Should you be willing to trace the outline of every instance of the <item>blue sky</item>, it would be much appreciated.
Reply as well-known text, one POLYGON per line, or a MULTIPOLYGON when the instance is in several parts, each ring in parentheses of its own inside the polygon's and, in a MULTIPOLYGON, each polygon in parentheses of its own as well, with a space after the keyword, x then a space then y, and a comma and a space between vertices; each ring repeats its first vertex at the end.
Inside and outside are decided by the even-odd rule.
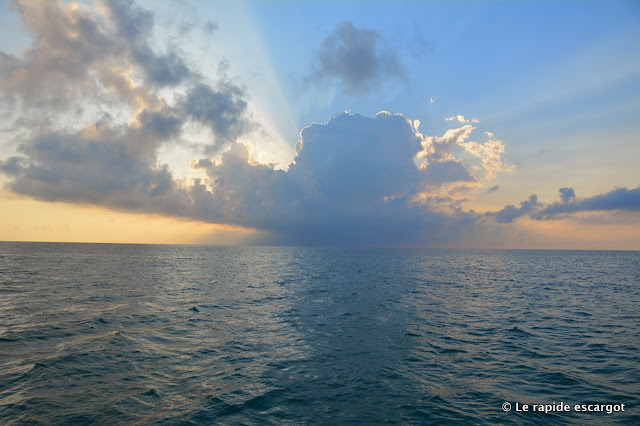
POLYGON ((4 239, 65 239, 57 234, 34 237, 28 223, 17 220, 28 199, 48 209, 84 207, 82 215, 99 221, 108 212, 169 218, 226 227, 224 241, 204 225, 202 234, 178 242, 247 242, 245 230, 255 231, 248 243, 286 244, 499 247, 637 248, 640 201, 640 6, 635 1, 389 2, 90 2, 81 2, 1 2, 0 81, 3 132, 0 136, 0 176, 6 208, 4 239), (560 198, 560 187, 573 190, 574 197, 560 198))

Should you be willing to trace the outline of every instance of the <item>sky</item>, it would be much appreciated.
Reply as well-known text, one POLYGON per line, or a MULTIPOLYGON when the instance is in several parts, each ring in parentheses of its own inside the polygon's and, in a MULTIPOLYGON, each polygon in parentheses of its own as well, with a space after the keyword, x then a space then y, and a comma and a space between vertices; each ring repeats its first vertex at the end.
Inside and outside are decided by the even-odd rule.
POLYGON ((402 247, 598 249, 640 249, 640 36, 640 4, 636 1, 314 1, 0 1, 0 240, 147 243, 402 247))

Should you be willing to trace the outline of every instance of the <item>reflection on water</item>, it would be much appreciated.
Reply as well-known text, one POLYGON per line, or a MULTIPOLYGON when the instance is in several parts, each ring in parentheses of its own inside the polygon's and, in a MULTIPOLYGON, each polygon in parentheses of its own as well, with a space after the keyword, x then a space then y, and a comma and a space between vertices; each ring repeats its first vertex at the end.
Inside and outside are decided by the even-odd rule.
POLYGON ((639 252, 578 252, 368 249, 242 248, 24 243, 0 243, 0 418, 10 423, 165 423, 169 424, 252 423, 426 423, 439 422, 538 423, 551 420, 560 423, 638 422, 639 345, 640 256, 639 252), (502 402, 560 403, 626 403, 626 413, 503 413, 502 402))

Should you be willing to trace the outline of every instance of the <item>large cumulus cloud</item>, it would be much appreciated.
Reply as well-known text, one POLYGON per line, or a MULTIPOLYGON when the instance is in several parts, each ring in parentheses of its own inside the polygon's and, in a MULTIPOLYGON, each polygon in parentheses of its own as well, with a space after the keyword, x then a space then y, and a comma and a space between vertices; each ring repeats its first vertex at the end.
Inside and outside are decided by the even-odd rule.
POLYGON ((13 156, 0 163, 0 170, 12 177, 9 187, 12 191, 45 200, 98 204, 109 208, 150 212, 220 223, 248 226, 272 231, 273 242, 292 244, 423 244, 448 240, 475 222, 477 215, 458 210, 446 214, 433 207, 437 200, 426 201, 418 196, 434 185, 428 169, 438 164, 434 157, 452 159, 451 151, 445 155, 436 154, 445 148, 432 146, 432 164, 421 166, 415 155, 428 144, 413 122, 404 116, 384 112, 370 118, 344 113, 323 124, 315 124, 303 129, 297 146, 298 154, 287 170, 277 170, 273 166, 252 161, 248 146, 236 141, 218 158, 203 158, 193 163, 193 168, 206 172, 206 179, 193 182, 177 182, 165 167, 153 164, 154 146, 179 130, 173 110, 152 114, 145 110, 138 115, 139 126, 126 126, 116 129, 103 125, 71 135, 43 132, 21 143, 20 156, 13 156), (131 149, 130 140, 149 141, 147 149, 131 149))
POLYGON ((194 166, 207 171, 208 181, 199 184, 203 186, 196 204, 209 203, 205 211, 211 212, 220 207, 218 213, 226 216, 225 220, 240 224, 249 224, 274 231, 278 242, 292 244, 422 244, 451 238, 454 226, 461 230, 474 221, 474 215, 462 212, 452 215, 438 213, 427 205, 415 201, 416 195, 424 191, 428 180, 428 174, 416 164, 415 156, 422 146, 423 138, 412 122, 402 115, 392 115, 384 111, 373 118, 347 114, 338 115, 325 124, 315 124, 303 129, 297 147, 298 155, 286 171, 276 170, 269 166, 252 162, 245 146, 237 144, 224 154, 220 162, 201 160, 194 166))

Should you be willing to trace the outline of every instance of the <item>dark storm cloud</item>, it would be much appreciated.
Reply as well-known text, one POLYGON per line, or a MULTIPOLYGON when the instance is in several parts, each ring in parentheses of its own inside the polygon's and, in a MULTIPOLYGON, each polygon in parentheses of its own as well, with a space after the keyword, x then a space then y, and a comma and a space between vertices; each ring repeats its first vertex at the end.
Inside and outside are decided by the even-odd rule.
POLYGON ((374 88, 383 82, 385 78, 404 78, 404 73, 402 65, 396 51, 390 48, 384 48, 382 37, 374 30, 355 28, 351 22, 345 22, 336 26, 333 32, 326 37, 317 53, 316 60, 310 80, 319 85, 325 84, 329 81, 338 80, 346 93, 353 95, 362 94, 374 88))

